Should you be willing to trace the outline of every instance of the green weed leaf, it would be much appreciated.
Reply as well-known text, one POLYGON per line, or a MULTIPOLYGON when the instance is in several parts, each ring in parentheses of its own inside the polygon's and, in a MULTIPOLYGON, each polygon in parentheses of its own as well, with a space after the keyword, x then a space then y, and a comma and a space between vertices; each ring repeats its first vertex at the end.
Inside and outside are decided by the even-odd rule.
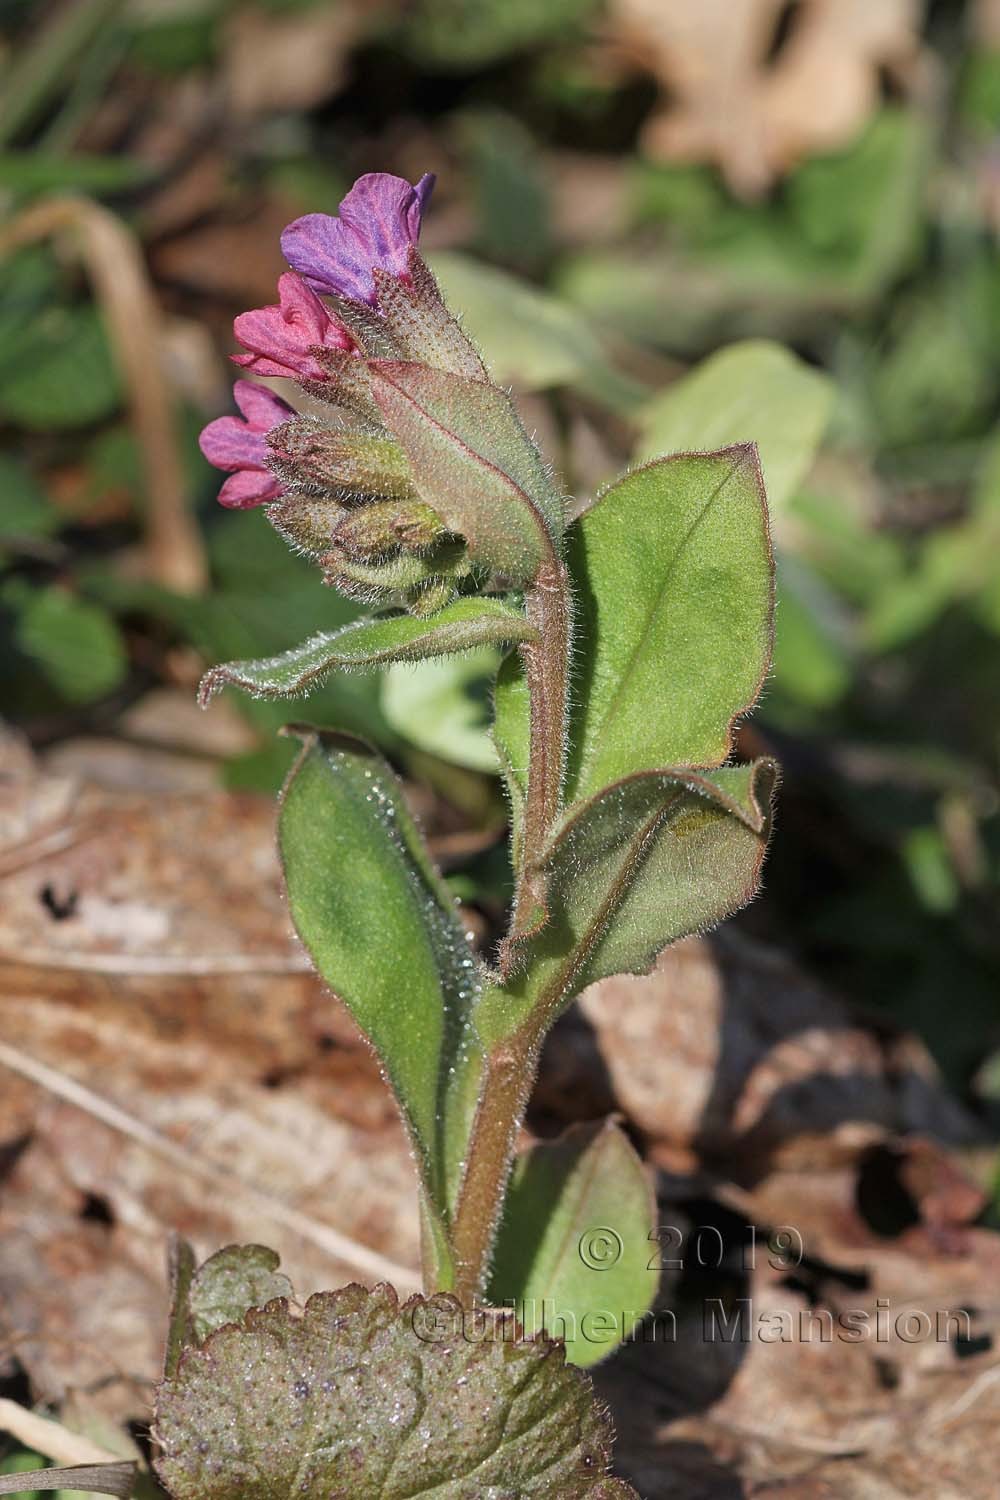
POLYGON ((515 381, 519 390, 543 390, 569 385, 607 406, 631 415, 649 393, 648 388, 615 369, 594 330, 593 320, 558 298, 506 272, 453 252, 435 254, 431 261, 451 305, 461 309, 464 330, 488 353, 493 380, 503 385, 515 381))
POLYGON ((495 1305, 513 1305, 519 1321, 528 1333, 544 1331, 565 1341, 568 1360, 586 1368, 611 1354, 647 1313, 657 1290, 658 1272, 652 1234, 655 1229, 655 1200, 644 1166, 622 1129, 610 1120, 598 1124, 574 1126, 556 1141, 537 1143, 516 1160, 494 1252, 489 1298, 495 1305))
POLYGON ((78 597, 64 589, 54 585, 36 592, 18 619, 16 630, 17 643, 25 654, 34 659, 51 684, 70 702, 86 703, 112 692, 123 680, 129 665, 125 645, 114 618, 100 605, 78 597))
POLYGON ((783 346, 763 339, 735 343, 712 355, 650 402, 642 415, 642 436, 635 456, 639 462, 659 455, 694 450, 714 450, 754 440, 757 445, 771 512, 776 513, 787 503, 807 473, 826 428, 833 401, 832 379, 810 367, 783 346))

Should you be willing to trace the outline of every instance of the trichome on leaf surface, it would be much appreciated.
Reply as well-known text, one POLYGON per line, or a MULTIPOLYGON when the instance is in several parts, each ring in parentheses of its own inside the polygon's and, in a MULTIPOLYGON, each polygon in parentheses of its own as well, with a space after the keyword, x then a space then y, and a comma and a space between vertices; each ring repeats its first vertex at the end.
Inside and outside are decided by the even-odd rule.
POLYGON ((488 646, 506 651, 495 685, 493 732, 509 797, 514 894, 509 929, 492 956, 476 952, 451 893, 436 871, 392 768, 371 746, 334 729, 292 726, 303 745, 282 797, 279 838, 291 915, 317 969, 375 1047, 411 1139, 419 1180, 425 1295, 401 1307, 392 1288, 345 1287, 296 1307, 269 1251, 230 1248, 199 1269, 180 1246, 167 1366, 155 1417, 161 1479, 174 1497, 379 1495, 625 1497, 629 1487, 608 1478, 609 1428, 581 1371, 630 1336, 657 1292, 648 1254, 654 1202, 641 1161, 614 1121, 514 1154, 545 1033, 583 988, 609 975, 646 973, 666 944, 718 922, 754 896, 768 839, 775 764, 731 765, 734 723, 753 706, 770 663, 774 574, 761 469, 753 442, 653 459, 599 493, 571 524, 559 484, 444 301, 416 246, 433 183, 370 173, 355 184, 335 217, 312 213, 287 227, 278 304, 237 318, 238 364, 253 375, 290 377, 306 396, 302 413, 246 378, 235 387, 242 418, 221 417, 204 431, 203 452, 228 474, 219 498, 227 507, 261 506, 276 531, 319 564, 325 582, 372 605, 371 616, 293 647, 283 657, 215 666, 202 682, 203 703, 226 684, 275 699, 302 695, 332 670, 365 670, 488 646), (610 1269, 591 1266, 577 1252, 586 1230, 611 1225, 621 1252, 610 1269), (604 1338, 589 1332, 600 1309, 604 1338))

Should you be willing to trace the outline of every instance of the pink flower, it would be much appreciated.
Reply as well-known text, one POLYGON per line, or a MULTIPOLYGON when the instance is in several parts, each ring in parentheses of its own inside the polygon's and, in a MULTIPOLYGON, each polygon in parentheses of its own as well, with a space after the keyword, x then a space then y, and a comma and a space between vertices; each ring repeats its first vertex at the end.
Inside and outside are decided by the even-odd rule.
POLYGON ((208 423, 199 439, 201 450, 211 464, 231 473, 218 494, 219 503, 230 508, 249 508, 277 498, 282 492, 282 487, 266 465, 271 452, 266 444, 266 434, 274 427, 295 415, 293 408, 265 388, 246 380, 238 380, 234 388, 234 397, 244 420, 230 415, 208 423))
POLYGON ((287 260, 316 292, 375 305, 376 293, 373 271, 378 268, 405 279, 409 273, 409 251, 419 238, 422 214, 434 186, 434 174, 425 174, 415 186, 401 178, 385 173, 368 173, 359 178, 339 206, 339 216, 309 214, 294 221, 283 232, 280 245, 287 260))
POLYGON ((328 380, 329 374, 311 351, 319 347, 341 350, 354 349, 355 342, 351 335, 330 313, 315 293, 293 271, 281 275, 278 283, 279 305, 243 313, 234 320, 234 333, 237 340, 250 353, 231 356, 233 362, 260 375, 281 376, 312 380, 328 380))

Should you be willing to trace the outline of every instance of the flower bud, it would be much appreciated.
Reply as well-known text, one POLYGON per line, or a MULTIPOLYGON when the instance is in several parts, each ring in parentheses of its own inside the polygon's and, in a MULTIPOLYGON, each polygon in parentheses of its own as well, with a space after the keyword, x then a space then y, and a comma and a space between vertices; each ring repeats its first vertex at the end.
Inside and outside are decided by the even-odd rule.
POLYGON ((271 468, 289 486, 326 491, 349 503, 374 495, 404 499, 414 495, 407 461, 400 446, 387 436, 324 426, 311 418, 297 417, 272 429, 267 438, 272 457, 271 468))
POLYGON ((377 507, 369 506, 349 515, 334 534, 333 547, 319 559, 325 570, 324 580, 349 596, 370 603, 412 608, 414 603, 427 609, 434 599, 450 600, 455 590, 455 583, 469 574, 470 565, 462 540, 447 535, 429 550, 421 553, 405 551, 396 541, 394 551, 386 555, 364 554, 365 537, 357 546, 355 533, 342 531, 377 507))
POLYGON ((276 531, 297 551, 316 560, 330 549, 336 528, 349 513, 333 499, 323 496, 286 495, 268 506, 266 512, 269 521, 276 531))
POLYGON ((403 501, 388 499, 363 505, 349 512, 336 528, 335 542, 350 554, 360 559, 376 558, 400 549, 416 555, 427 552, 448 535, 440 518, 432 508, 419 500, 403 501))

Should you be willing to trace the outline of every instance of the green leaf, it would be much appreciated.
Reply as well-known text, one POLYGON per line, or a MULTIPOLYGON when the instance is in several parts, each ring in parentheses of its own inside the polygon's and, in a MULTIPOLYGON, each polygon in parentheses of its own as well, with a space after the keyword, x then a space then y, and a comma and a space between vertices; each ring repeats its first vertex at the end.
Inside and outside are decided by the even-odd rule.
POLYGON ((781 345, 765 340, 748 340, 717 352, 650 402, 642 414, 642 434, 635 457, 640 461, 662 454, 717 449, 754 441, 758 449, 771 512, 779 512, 804 478, 825 431, 833 400, 833 384, 829 377, 813 369, 781 345))
POLYGON ((279 823, 279 842, 292 919, 318 970, 375 1047, 394 1090, 413 1141, 425 1187, 440 1219, 445 1219, 457 1188, 462 1147, 474 1101, 479 1061, 469 1018, 479 990, 478 967, 451 895, 433 865, 404 800, 401 787, 385 761, 361 741, 342 734, 297 729, 305 744, 284 792, 279 823))
POLYGON ((494 721, 492 733, 509 798, 511 810, 512 848, 515 869, 519 862, 520 830, 527 788, 530 747, 530 696, 523 666, 518 656, 511 654, 501 663, 494 688, 494 721))
POLYGON ((476 1013, 477 1030, 487 1048, 506 1038, 533 1012, 552 1019, 589 984, 617 973, 647 973, 660 950, 680 937, 709 928, 744 905, 756 893, 770 828, 771 803, 777 772, 772 760, 760 760, 749 766, 724 767, 709 774, 679 769, 640 773, 603 789, 595 798, 568 814, 541 863, 547 882, 549 920, 519 946, 515 971, 504 986, 486 991, 476 1013))
POLYGON ((99 313, 91 307, 73 308, 55 305, 37 315, 13 344, 6 345, 0 353, 0 415, 31 430, 85 426, 109 416, 119 405, 120 385, 99 313))
POLYGON ((714 766, 730 754, 734 721, 755 703, 769 665, 772 640, 773 570, 763 486, 755 446, 747 443, 711 454, 684 454, 651 463, 612 484, 572 529, 569 559, 577 600, 579 644, 574 662, 572 723, 567 772, 567 799, 587 799, 603 786, 633 772, 673 766, 714 766))
POLYGON ((450 251, 433 255, 432 264, 449 304, 461 313, 464 331, 488 353, 492 377, 501 384, 515 383, 520 390, 535 391, 569 385, 612 408, 631 415, 648 394, 648 388, 615 370, 594 330, 592 321, 558 298, 500 270, 450 251))
POLYGON ((224 1327, 183 1357, 177 1376, 160 1385, 156 1402, 157 1472, 173 1500, 325 1500, 335 1496, 397 1500, 502 1500, 508 1496, 528 1500, 637 1500, 630 1487, 606 1477, 611 1443, 610 1422, 594 1398, 588 1377, 566 1365, 561 1348, 545 1341, 515 1341, 484 1314, 467 1312, 449 1295, 412 1299, 401 1307, 392 1288, 351 1286, 311 1297, 300 1317, 279 1302, 248 1314, 242 1325, 224 1327))
POLYGON ((418 58, 431 66, 466 70, 487 64, 555 37, 573 32, 595 6, 596 0, 548 0, 544 6, 534 0, 480 0, 472 7, 463 0, 421 0, 407 10, 406 38, 418 58))
POLYGON ((387 426, 407 456, 416 490, 452 530, 466 539, 473 562, 505 576, 514 587, 531 581, 553 552, 553 544, 561 538, 564 524, 562 500, 535 446, 529 440, 506 394, 491 384, 420 364, 378 360, 369 362, 373 394, 387 426))
POLYGON ((153 174, 149 164, 129 157, 55 153, 30 149, 0 152, 0 189, 15 193, 32 193, 62 191, 93 194, 115 193, 138 187, 153 174))
POLYGON ((596 1124, 575 1126, 554 1142, 537 1143, 516 1160, 494 1253, 488 1300, 496 1305, 511 1306, 528 1335, 542 1331, 565 1342, 568 1360, 583 1367, 597 1363, 628 1337, 653 1304, 659 1277, 652 1236, 655 1226, 655 1198, 644 1166, 622 1129, 611 1120, 596 1124))
POLYGON ((489 695, 499 662, 497 651, 489 648, 436 660, 391 667, 382 678, 382 707, 389 724, 412 745, 450 763, 493 774, 497 771, 497 754, 489 733, 489 695))
POLYGON ((626 245, 580 252, 566 259, 558 278, 561 290, 588 318, 622 336, 660 344, 673 351, 701 351, 740 336, 779 333, 790 338, 818 329, 840 331, 847 317, 877 306, 880 295, 920 253, 926 218, 926 184, 935 146, 933 126, 921 111, 891 106, 882 109, 850 149, 835 155, 812 158, 789 177, 778 200, 741 206, 720 190, 706 168, 692 184, 692 168, 642 165, 635 174, 638 188, 652 174, 675 182, 662 201, 663 236, 650 232, 626 245))
POLYGON ((16 635, 20 649, 36 661, 54 687, 71 702, 88 702, 112 692, 122 681, 127 669, 127 655, 123 639, 112 617, 101 606, 76 597, 60 587, 53 586, 38 592, 18 619, 16 635))
POLYGON ((215 667, 203 677, 198 697, 203 707, 226 685, 238 686, 256 697, 287 698, 303 695, 335 669, 364 670, 394 662, 412 662, 480 647, 536 638, 537 633, 521 612, 493 598, 462 598, 425 620, 406 615, 353 622, 336 631, 317 634, 301 645, 281 655, 256 661, 232 662, 215 667))
POLYGON ((0 509, 2 516, 0 523, 0 547, 23 538, 35 538, 47 536, 58 528, 59 515, 27 467, 8 455, 0 454, 0 509))

